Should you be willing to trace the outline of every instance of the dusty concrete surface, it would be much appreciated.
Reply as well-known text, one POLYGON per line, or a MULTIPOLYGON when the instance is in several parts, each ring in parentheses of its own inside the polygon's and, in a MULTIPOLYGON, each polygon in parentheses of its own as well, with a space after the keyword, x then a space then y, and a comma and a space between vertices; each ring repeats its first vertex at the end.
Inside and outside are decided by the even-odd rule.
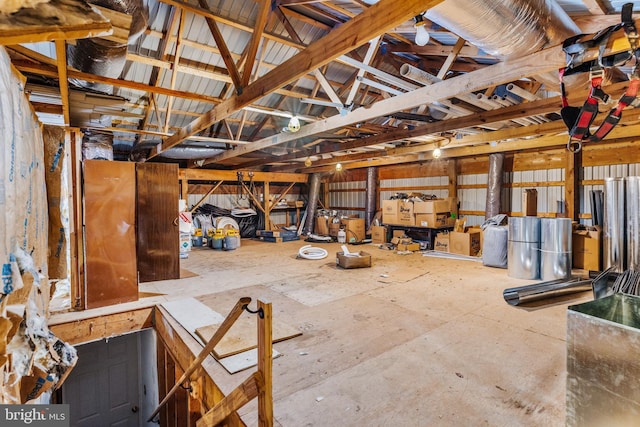
MULTIPOLYGON (((534 282, 509 278, 505 270, 484 267, 478 262, 425 257, 419 253, 400 255, 370 245, 350 246, 351 251, 364 250, 372 254, 372 268, 345 270, 335 267, 335 253, 340 250, 339 244, 313 244, 328 249, 329 257, 322 260, 295 259, 298 251, 306 242, 268 243, 243 239, 241 247, 229 252, 201 249, 193 250, 181 266, 199 275, 187 279, 140 284, 141 292, 166 294, 167 299, 193 296, 225 315, 240 296, 247 296, 272 302, 274 316, 301 330, 304 335, 273 345, 284 356, 274 360, 274 413, 277 426, 439 426, 468 425, 507 426, 555 426, 564 424, 565 406, 566 347, 565 338, 567 305, 591 300, 591 294, 585 293, 527 308, 510 307, 502 298, 502 289, 534 282)), ((250 371, 230 375, 220 366, 216 380, 226 393, 244 380, 250 371)), ((256 406, 254 402, 239 411, 248 425, 256 425, 256 406)))

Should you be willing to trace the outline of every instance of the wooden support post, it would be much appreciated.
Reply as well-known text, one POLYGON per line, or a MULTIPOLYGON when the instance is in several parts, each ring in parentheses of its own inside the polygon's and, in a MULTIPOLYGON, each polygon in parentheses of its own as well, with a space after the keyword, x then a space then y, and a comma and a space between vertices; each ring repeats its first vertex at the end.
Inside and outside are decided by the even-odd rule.
POLYGON ((180 179, 181 189, 181 199, 185 201, 188 205, 188 181, 185 176, 185 178, 184 179, 180 179))
POLYGON ((564 208, 566 217, 579 222, 580 206, 580 185, 582 174, 582 150, 574 154, 573 152, 566 151, 565 184, 564 208))
POLYGON ((258 311, 263 313, 258 319, 258 370, 262 375, 263 385, 260 389, 258 396, 258 425, 261 427, 272 427, 274 422, 273 417, 273 398, 272 389, 273 369, 272 350, 273 352, 272 333, 272 304, 257 300, 258 311))
POLYGON ((220 181, 215 185, 190 209, 191 214, 192 213, 214 192, 218 189, 223 182, 224 181, 220 181))
POLYGON ((233 324, 240 316, 245 307, 251 302, 251 298, 247 297, 240 298, 223 322, 197 357, 185 371, 184 373, 167 394, 150 416, 147 421, 151 422, 161 409, 184 382, 190 377, 192 373, 196 371, 204 360, 213 350, 233 324))
POLYGON ((71 130, 66 132, 65 137, 69 150, 64 150, 69 152, 70 176, 69 200, 70 212, 69 224, 70 232, 70 272, 72 307, 75 310, 84 310, 86 306, 85 297, 84 269, 83 222, 82 181, 81 173, 82 167, 81 141, 82 137, 79 130, 71 130))
POLYGON ((272 207, 269 202, 270 194, 270 185, 269 181, 264 181, 263 192, 264 209, 263 207, 264 218, 265 230, 274 230, 271 222, 270 213, 272 207))
POLYGON ((447 167, 448 175, 448 197, 457 197, 457 161, 454 159, 449 159, 447 167))

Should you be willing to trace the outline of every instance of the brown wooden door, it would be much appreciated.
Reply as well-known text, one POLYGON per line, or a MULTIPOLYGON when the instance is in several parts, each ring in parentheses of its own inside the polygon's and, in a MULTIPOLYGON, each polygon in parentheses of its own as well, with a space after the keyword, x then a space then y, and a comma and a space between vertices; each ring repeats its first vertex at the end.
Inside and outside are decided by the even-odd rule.
POLYGON ((150 163, 142 163, 137 165, 137 207, 138 229, 137 233, 138 247, 138 269, 140 282, 174 279, 178 279, 180 275, 179 244, 179 230, 175 221, 178 215, 179 186, 178 181, 178 164, 150 163))
POLYGON ((135 163, 98 160, 85 160, 84 165, 84 202, 86 286, 86 307, 91 308, 138 300, 135 219, 136 187, 135 163))

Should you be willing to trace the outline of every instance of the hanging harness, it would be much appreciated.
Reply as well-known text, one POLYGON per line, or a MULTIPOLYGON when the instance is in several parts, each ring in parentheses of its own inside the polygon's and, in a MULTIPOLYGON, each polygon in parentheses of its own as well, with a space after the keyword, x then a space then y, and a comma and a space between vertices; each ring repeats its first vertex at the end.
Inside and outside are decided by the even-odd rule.
POLYGON ((628 3, 623 6, 621 16, 621 23, 606 28, 594 34, 588 35, 581 34, 568 38, 563 44, 563 50, 567 57, 567 66, 559 70, 562 105, 561 115, 569 131, 569 140, 567 144, 567 149, 572 152, 580 152, 583 142, 600 142, 618 123, 625 108, 631 105, 635 106, 636 98, 640 89, 640 73, 638 65, 640 61, 640 51, 638 47, 638 40, 639 36, 632 17, 633 3, 628 3), (633 57, 637 59, 630 77, 629 85, 615 107, 611 110, 595 132, 590 133, 590 128, 598 113, 599 102, 605 104, 609 101, 609 97, 602 88, 605 69, 624 64, 633 57), (589 71, 590 87, 589 94, 582 107, 569 106, 564 83, 565 76, 589 71), (605 57, 604 52, 610 35, 622 28, 630 44, 629 51, 605 57), (591 61, 583 62, 584 53, 593 48, 598 48, 598 58, 591 61))

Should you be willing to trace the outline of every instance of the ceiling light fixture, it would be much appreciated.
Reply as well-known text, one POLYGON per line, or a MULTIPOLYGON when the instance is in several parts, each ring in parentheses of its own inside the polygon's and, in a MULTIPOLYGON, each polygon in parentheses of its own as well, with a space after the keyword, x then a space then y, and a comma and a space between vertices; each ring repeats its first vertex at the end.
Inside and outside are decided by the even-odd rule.
POLYGON ((335 167, 336 171, 338 171, 338 172, 342 171, 343 167, 341 163, 337 163, 335 167))
POLYGON ((415 22, 414 27, 416 31, 415 40, 416 45, 420 46, 424 46, 430 41, 430 36, 425 24, 426 24, 422 14, 414 16, 415 22))
POLYGON ((300 130, 300 123, 299 119, 295 116, 293 116, 289 121, 287 128, 290 132, 294 132, 294 133, 300 130))
POLYGON ((307 157, 304 162, 304 164, 306 167, 310 167, 312 165, 312 161, 310 157, 307 157))
POLYGON ((433 158, 437 159, 441 157, 442 153, 439 143, 433 151, 432 154, 433 158))

